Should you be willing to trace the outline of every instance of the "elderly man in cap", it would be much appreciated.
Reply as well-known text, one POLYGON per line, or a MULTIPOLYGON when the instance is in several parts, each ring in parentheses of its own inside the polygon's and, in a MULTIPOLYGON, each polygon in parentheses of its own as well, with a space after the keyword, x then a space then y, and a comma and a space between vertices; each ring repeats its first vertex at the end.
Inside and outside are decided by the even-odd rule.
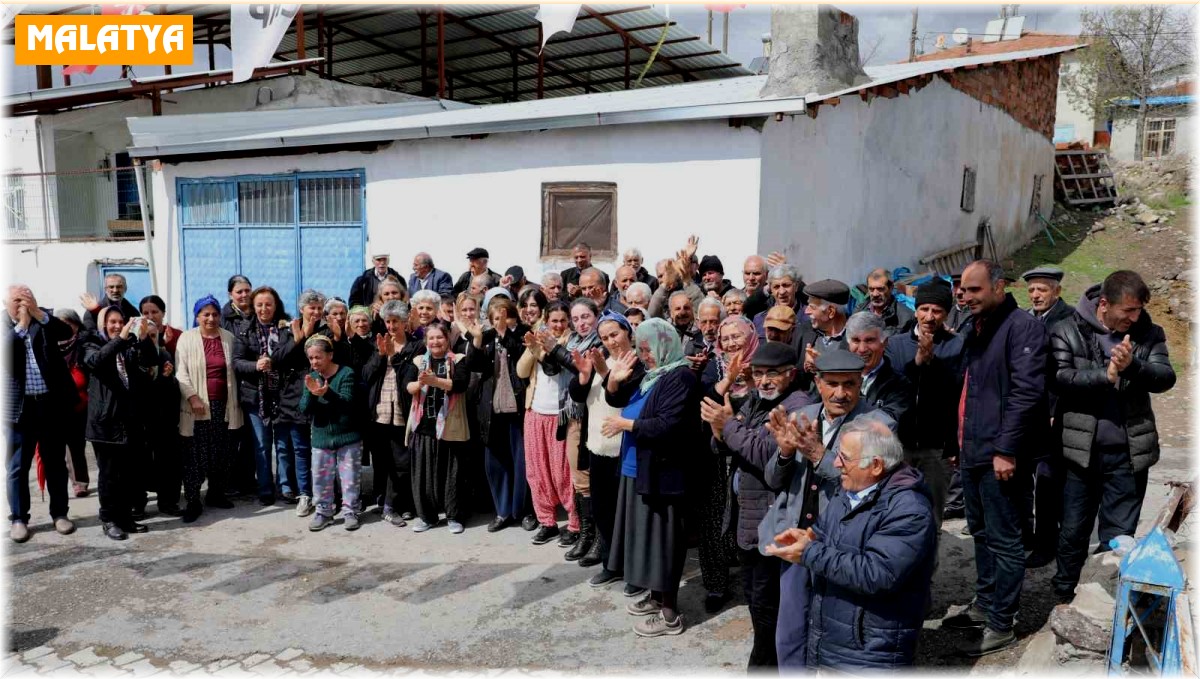
POLYGON ((795 331, 796 321, 796 314, 789 306, 778 305, 766 310, 763 325, 766 341, 780 342, 797 348, 797 341, 800 335, 795 331))
POLYGON ((366 270, 353 282, 349 295, 348 306, 369 306, 375 301, 379 286, 388 276, 392 276, 404 286, 404 278, 395 270, 389 266, 390 256, 384 252, 372 256, 373 267, 366 270))
POLYGON ((867 309, 884 320, 885 334, 889 336, 907 328, 914 316, 913 311, 896 299, 893 289, 893 282, 888 271, 882 268, 877 268, 869 273, 867 277, 867 284, 868 300, 867 309))
POLYGON ((480 247, 475 247, 466 254, 469 261, 469 269, 458 278, 451 293, 456 296, 462 292, 469 290, 472 284, 472 279, 478 276, 486 275, 490 280, 485 289, 489 289, 499 286, 502 277, 496 272, 489 268, 489 254, 487 250, 480 247))
POLYGON ((960 518, 964 516, 960 498, 958 507, 946 506, 952 468, 956 476, 957 434, 957 408, 961 382, 960 367, 964 339, 946 329, 946 319, 954 303, 951 285, 943 279, 935 278, 917 287, 915 323, 910 331, 896 334, 888 339, 885 354, 894 369, 902 373, 915 388, 915 400, 907 426, 901 428, 901 440, 905 448, 906 462, 921 471, 932 496, 934 517, 939 530, 943 518, 960 518))
POLYGON ((716 255, 706 255, 701 260, 699 266, 699 272, 701 279, 701 288, 707 296, 715 296, 718 300, 729 290, 733 288, 732 283, 725 278, 721 260, 716 255))
MULTIPOLYGON (((1027 492, 1032 494, 1024 532, 1026 548, 1031 550, 1025 561, 1028 568, 1038 568, 1053 562, 1058 546, 1062 488, 1062 475, 1060 467, 1060 450, 1052 445, 1042 451, 1032 475, 1032 482, 1027 492)), ((1061 299, 1061 283, 1064 273, 1062 269, 1052 266, 1040 266, 1024 273, 1021 278, 1026 282, 1031 305, 1029 312, 1050 331, 1058 322, 1073 317, 1075 309, 1061 299)), ((1051 427, 1056 404, 1056 393, 1052 388, 1048 393, 1051 427)))
POLYGON ((805 311, 808 322, 804 324, 798 320, 798 344, 802 353, 801 358, 803 369, 802 379, 811 385, 812 375, 816 373, 815 359, 822 351, 835 347, 847 350, 848 343, 845 331, 845 325, 847 321, 847 305, 850 299, 849 288, 844 282, 830 279, 824 279, 808 285, 805 289, 808 299, 805 311))
MULTIPOLYGON (((584 271, 593 268, 591 247, 586 243, 579 243, 572 249, 572 255, 575 265, 562 271, 561 275, 567 292, 567 298, 572 300, 585 294, 581 288, 580 279, 584 271)), ((607 290, 609 283, 607 275, 597 269, 603 280, 604 289, 607 290)))
POLYGON ((421 252, 414 256, 413 265, 413 274, 409 277, 408 284, 409 293, 413 294, 421 290, 433 290, 441 296, 447 296, 452 294, 453 282, 449 273, 436 269, 430 254, 421 252))
POLYGON ((841 491, 810 529, 791 527, 777 535, 767 552, 807 569, 812 576, 808 626, 807 664, 812 669, 851 673, 905 668, 912 665, 929 598, 937 541, 928 491, 920 473, 903 462, 903 449, 897 437, 882 423, 859 418, 842 426, 840 450, 834 462, 841 475, 841 491))
POLYGON ((1002 267, 992 260, 977 260, 964 269, 962 283, 964 299, 974 316, 964 338, 964 378, 959 407, 960 470, 969 530, 974 539, 977 576, 975 599, 964 611, 942 621, 944 628, 979 630, 983 634, 968 641, 960 650, 968 656, 977 657, 1002 650, 1017 643, 1013 629, 1026 567, 1021 533, 1027 510, 1026 491, 1034 455, 1044 443, 1046 430, 1047 333, 1043 324, 1018 309, 1015 299, 1005 292, 1006 281, 1002 267))
POLYGON ((701 417, 712 427, 714 452, 732 458, 736 496, 736 533, 744 594, 749 608, 754 634, 748 668, 776 666, 775 630, 779 607, 779 562, 759 552, 758 527, 774 502, 776 494, 764 481, 765 468, 777 449, 776 441, 766 427, 768 417, 776 407, 782 407, 788 416, 813 403, 815 398, 799 389, 795 379, 798 356, 794 348, 784 343, 768 341, 760 345, 751 359, 751 372, 755 387, 736 414, 727 394, 721 402, 708 397, 701 403, 701 417))
MULTIPOLYGON (((841 434, 844 425, 859 419, 877 420, 894 432, 896 425, 893 420, 861 399, 862 372, 865 366, 861 358, 843 349, 831 348, 817 357, 817 390, 821 400, 789 416, 783 408, 773 409, 766 426, 775 438, 778 448, 768 461, 763 478, 768 487, 782 489, 759 527, 758 541, 760 552, 770 555, 766 548, 774 543, 774 537, 792 528, 806 529, 814 524, 840 486, 840 472, 833 464, 840 452, 841 434)), ((805 667, 808 630, 809 575, 802 565, 785 565, 780 579, 780 605, 776 636, 778 660, 781 669, 805 667)))

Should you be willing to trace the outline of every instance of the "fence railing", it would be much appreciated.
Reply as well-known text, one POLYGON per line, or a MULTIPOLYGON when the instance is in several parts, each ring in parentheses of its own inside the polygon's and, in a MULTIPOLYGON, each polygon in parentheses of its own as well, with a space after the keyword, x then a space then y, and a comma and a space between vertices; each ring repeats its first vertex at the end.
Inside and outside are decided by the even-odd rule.
POLYGON ((144 237, 136 173, 140 171, 147 191, 146 201, 149 219, 153 220, 154 210, 149 192, 150 179, 149 168, 145 166, 51 173, 5 174, 0 188, 3 192, 4 239, 8 241, 121 239, 144 237))

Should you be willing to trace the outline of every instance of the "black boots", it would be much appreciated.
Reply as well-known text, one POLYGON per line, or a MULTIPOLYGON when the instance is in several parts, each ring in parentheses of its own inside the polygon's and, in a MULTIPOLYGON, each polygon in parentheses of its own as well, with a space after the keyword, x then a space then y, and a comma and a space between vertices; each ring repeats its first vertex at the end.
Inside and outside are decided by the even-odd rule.
POLYGON ((585 496, 575 493, 575 506, 580 519, 580 528, 579 539, 564 557, 568 561, 579 561, 593 549, 593 545, 597 543, 596 536, 596 529, 592 514, 592 504, 590 496, 585 496))

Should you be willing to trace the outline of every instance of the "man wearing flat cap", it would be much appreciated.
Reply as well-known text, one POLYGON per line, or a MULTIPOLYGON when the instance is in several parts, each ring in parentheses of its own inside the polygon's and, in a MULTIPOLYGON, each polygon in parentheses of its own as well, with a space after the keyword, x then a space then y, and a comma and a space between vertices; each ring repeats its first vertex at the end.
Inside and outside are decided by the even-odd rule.
MULTIPOLYGON (((802 408, 797 415, 790 415, 782 408, 773 409, 766 425, 774 436, 778 447, 764 469, 764 480, 769 487, 783 488, 760 525, 758 541, 760 552, 766 554, 775 537, 790 528, 805 529, 813 525, 841 485, 841 475, 833 462, 840 452, 840 431, 845 424, 858 419, 877 420, 895 432, 896 424, 890 417, 863 401, 860 394, 865 364, 861 358, 841 348, 831 346, 816 357, 816 385, 821 401, 802 408)), ((780 604, 776 635, 776 648, 780 667, 796 669, 806 666, 808 574, 802 565, 786 564, 780 578, 780 604)))
POLYGON ((349 306, 369 306, 375 301, 379 285, 389 276, 394 277, 403 288, 407 286, 401 274, 389 266, 390 256, 385 253, 378 253, 372 256, 373 267, 366 270, 353 282, 349 296, 349 306))
POLYGON ((745 597, 749 607, 754 634, 748 668, 777 666, 775 632, 779 606, 779 562, 758 551, 758 527, 777 496, 763 481, 764 470, 779 446, 765 426, 771 411, 780 406, 789 415, 814 402, 814 398, 798 386, 795 380, 798 356, 794 348, 785 343, 769 341, 759 345, 750 362, 755 387, 735 415, 728 395, 720 402, 707 398, 701 404, 701 419, 710 424, 713 435, 712 443, 715 453, 733 458, 737 502, 737 539, 745 597))
POLYGON ((805 289, 808 298, 806 313, 809 320, 807 324, 798 323, 798 344, 802 353, 800 357, 803 367, 802 379, 808 389, 812 383, 812 377, 817 371, 814 360, 821 352, 834 347, 842 349, 848 349, 848 340, 845 334, 845 327, 847 319, 846 306, 849 302, 850 294, 848 286, 841 281, 825 279, 807 285, 805 289))
MULTIPOLYGON (((940 278, 935 278, 917 287, 915 323, 910 331, 897 334, 888 339, 885 353, 893 368, 904 375, 916 390, 915 402, 910 415, 910 425, 901 429, 901 441, 904 445, 906 462, 922 472, 931 493, 935 521, 939 529, 946 509, 948 489, 952 472, 956 472, 957 440, 957 411, 963 338, 946 329, 946 318, 955 304, 950 283, 940 278)), ((960 497, 957 507, 950 507, 955 518, 962 518, 963 514, 960 497)))
POLYGON ((453 289, 454 296, 469 290, 473 278, 485 274, 490 279, 487 288, 491 289, 500 285, 501 277, 498 273, 488 267, 489 255, 487 250, 480 247, 475 247, 466 254, 469 261, 469 269, 458 278, 453 289))
POLYGON ((701 288, 707 296, 715 296, 718 300, 727 292, 735 286, 724 277, 723 263, 716 255, 706 255, 699 262, 699 274, 701 278, 701 288))
POLYGON ((1030 313, 1045 324, 1048 331, 1058 322, 1072 317, 1074 308, 1061 299, 1061 282, 1064 276, 1063 270, 1053 266, 1041 266, 1026 272, 1021 276, 1027 285, 1027 290, 1031 305, 1030 313))

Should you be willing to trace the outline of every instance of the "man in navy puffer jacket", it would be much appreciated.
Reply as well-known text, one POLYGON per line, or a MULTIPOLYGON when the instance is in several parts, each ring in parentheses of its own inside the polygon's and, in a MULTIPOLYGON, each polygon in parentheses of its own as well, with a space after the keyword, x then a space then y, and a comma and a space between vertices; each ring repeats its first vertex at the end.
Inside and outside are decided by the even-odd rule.
POLYGON ((844 671, 894 669, 912 665, 929 598, 936 546, 936 530, 929 492, 920 472, 904 463, 902 445, 886 424, 860 418, 843 426, 841 449, 834 464, 841 473, 842 488, 811 529, 788 528, 766 549, 769 553, 806 567, 811 576, 808 622, 807 666, 844 671))

